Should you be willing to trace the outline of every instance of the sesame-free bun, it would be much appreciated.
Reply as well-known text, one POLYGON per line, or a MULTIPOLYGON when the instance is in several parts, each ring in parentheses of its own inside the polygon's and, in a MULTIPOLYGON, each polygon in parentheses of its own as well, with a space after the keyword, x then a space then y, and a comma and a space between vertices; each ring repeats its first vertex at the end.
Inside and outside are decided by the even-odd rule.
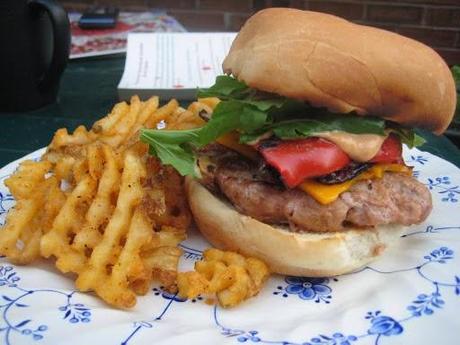
POLYGON ((287 228, 266 224, 248 216, 242 215, 230 204, 215 196, 197 181, 187 176, 185 185, 190 207, 199 230, 212 245, 221 249, 235 251, 248 256, 253 256, 265 261, 273 272, 288 275, 318 277, 341 275, 359 269, 380 256, 386 248, 399 238, 405 227, 401 226, 381 226, 374 229, 347 230, 343 232, 329 233, 300 233, 290 232, 287 228))
POLYGON ((283 8, 270 8, 258 12, 247 21, 234 41, 223 65, 224 72, 231 74, 253 88, 282 95, 287 97, 306 101, 315 106, 328 108, 331 112, 346 113, 354 111, 361 115, 377 116, 409 126, 424 128, 440 134, 447 128, 454 114, 456 102, 456 92, 454 80, 448 67, 441 57, 431 48, 415 40, 384 30, 352 23, 336 16, 314 12, 283 8))

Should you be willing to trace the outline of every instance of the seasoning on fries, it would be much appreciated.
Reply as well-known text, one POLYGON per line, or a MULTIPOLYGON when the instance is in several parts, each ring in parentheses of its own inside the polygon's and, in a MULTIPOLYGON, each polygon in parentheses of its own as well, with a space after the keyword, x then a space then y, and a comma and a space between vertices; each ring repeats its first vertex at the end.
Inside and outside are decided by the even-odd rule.
POLYGON ((252 257, 246 258, 239 254, 229 251, 223 251, 212 248, 203 252, 203 261, 197 261, 195 264, 195 271, 179 273, 177 279, 178 287, 180 296, 188 298, 194 298, 201 294, 216 294, 218 302, 224 307, 233 307, 245 300, 258 294, 270 274, 269 270, 263 261, 252 257))
MULTIPOLYGON (((76 287, 82 291, 93 291, 106 302, 119 308, 129 308, 136 304, 136 295, 143 295, 147 293, 154 279, 171 291, 176 291, 178 262, 182 251, 177 245, 186 238, 186 231, 191 222, 191 216, 184 193, 182 177, 170 166, 164 166, 155 158, 148 154, 148 145, 139 141, 140 128, 152 128, 162 121, 167 129, 187 129, 202 126, 205 122, 204 116, 209 116, 219 99, 208 98, 194 102, 186 109, 181 108, 175 99, 160 107, 158 97, 152 97, 144 102, 134 95, 129 104, 123 102, 116 104, 107 116, 95 122, 90 131, 79 125, 71 135, 66 128, 58 129, 40 162, 23 161, 15 173, 4 182, 16 200, 16 206, 9 211, 5 224, 0 231, 0 253, 16 264, 29 264, 40 257, 54 258, 56 267, 63 273, 76 273, 76 287)), ((254 287, 243 296, 222 297, 230 292, 218 292, 219 300, 226 305, 233 305, 255 292, 254 287)), ((196 286, 199 291, 203 290, 202 286, 196 286)), ((240 270, 239 265, 231 268, 240 270)))

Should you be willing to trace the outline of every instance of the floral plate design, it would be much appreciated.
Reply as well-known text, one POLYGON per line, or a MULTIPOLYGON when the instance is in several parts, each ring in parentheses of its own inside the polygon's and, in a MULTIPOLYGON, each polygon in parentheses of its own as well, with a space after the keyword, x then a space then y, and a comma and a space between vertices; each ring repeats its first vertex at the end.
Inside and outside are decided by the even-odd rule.
MULTIPOLYGON (((138 299, 136 307, 128 311, 113 309, 94 296, 76 291, 72 279, 58 273, 51 263, 43 261, 31 266, 15 266, 0 257, 0 344, 7 344, 153 344, 249 344, 253 343, 286 345, 437 344, 455 344, 459 342, 460 314, 460 169, 448 162, 428 153, 413 149, 404 151, 406 162, 414 167, 414 175, 432 191, 434 209, 429 218, 422 224, 408 228, 396 247, 389 249, 381 259, 351 274, 329 278, 308 278, 273 276, 259 295, 236 308, 228 310, 206 304, 202 298, 187 300, 168 293, 159 286, 153 286, 150 293, 138 299)), ((180 265, 181 270, 190 269, 195 261, 200 259, 202 250, 210 245, 192 228, 188 239, 181 245, 184 252, 180 265)), ((4 222, 6 211, 14 205, 14 200, 2 183, 16 168, 21 159, 38 159, 44 150, 39 150, 0 169, 0 225, 4 222)))

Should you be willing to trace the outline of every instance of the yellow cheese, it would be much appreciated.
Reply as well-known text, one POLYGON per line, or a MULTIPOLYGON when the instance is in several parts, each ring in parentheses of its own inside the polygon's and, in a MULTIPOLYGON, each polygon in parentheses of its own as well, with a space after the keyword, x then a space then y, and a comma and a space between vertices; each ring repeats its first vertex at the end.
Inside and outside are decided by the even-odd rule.
POLYGON ((216 140, 218 143, 231 149, 251 159, 256 160, 258 156, 257 150, 252 147, 251 146, 239 143, 239 135, 236 131, 232 131, 221 136, 216 140))
POLYGON ((363 180, 377 178, 382 178, 385 172, 398 172, 410 175, 411 173, 411 168, 400 164, 379 164, 374 166, 352 179, 342 183, 329 185, 320 183, 312 179, 307 180, 302 183, 299 188, 313 197, 315 200, 324 205, 331 203, 337 199, 341 193, 346 191, 357 182, 363 180))

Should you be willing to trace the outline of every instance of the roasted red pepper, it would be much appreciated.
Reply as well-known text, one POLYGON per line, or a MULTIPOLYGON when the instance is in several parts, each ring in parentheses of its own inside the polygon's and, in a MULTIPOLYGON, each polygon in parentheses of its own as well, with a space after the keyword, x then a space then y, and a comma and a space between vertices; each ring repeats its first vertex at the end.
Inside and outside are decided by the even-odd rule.
POLYGON ((305 179, 329 174, 344 167, 351 162, 347 154, 339 147, 335 144, 331 142, 320 138, 313 137, 309 138, 296 140, 281 140, 261 142, 257 148, 269 165, 273 166, 280 174, 286 186, 292 188, 302 183, 305 179))
POLYGON ((379 152, 369 161, 375 163, 403 163, 402 154, 402 145, 400 140, 398 136, 391 133, 383 143, 381 147, 379 152))

